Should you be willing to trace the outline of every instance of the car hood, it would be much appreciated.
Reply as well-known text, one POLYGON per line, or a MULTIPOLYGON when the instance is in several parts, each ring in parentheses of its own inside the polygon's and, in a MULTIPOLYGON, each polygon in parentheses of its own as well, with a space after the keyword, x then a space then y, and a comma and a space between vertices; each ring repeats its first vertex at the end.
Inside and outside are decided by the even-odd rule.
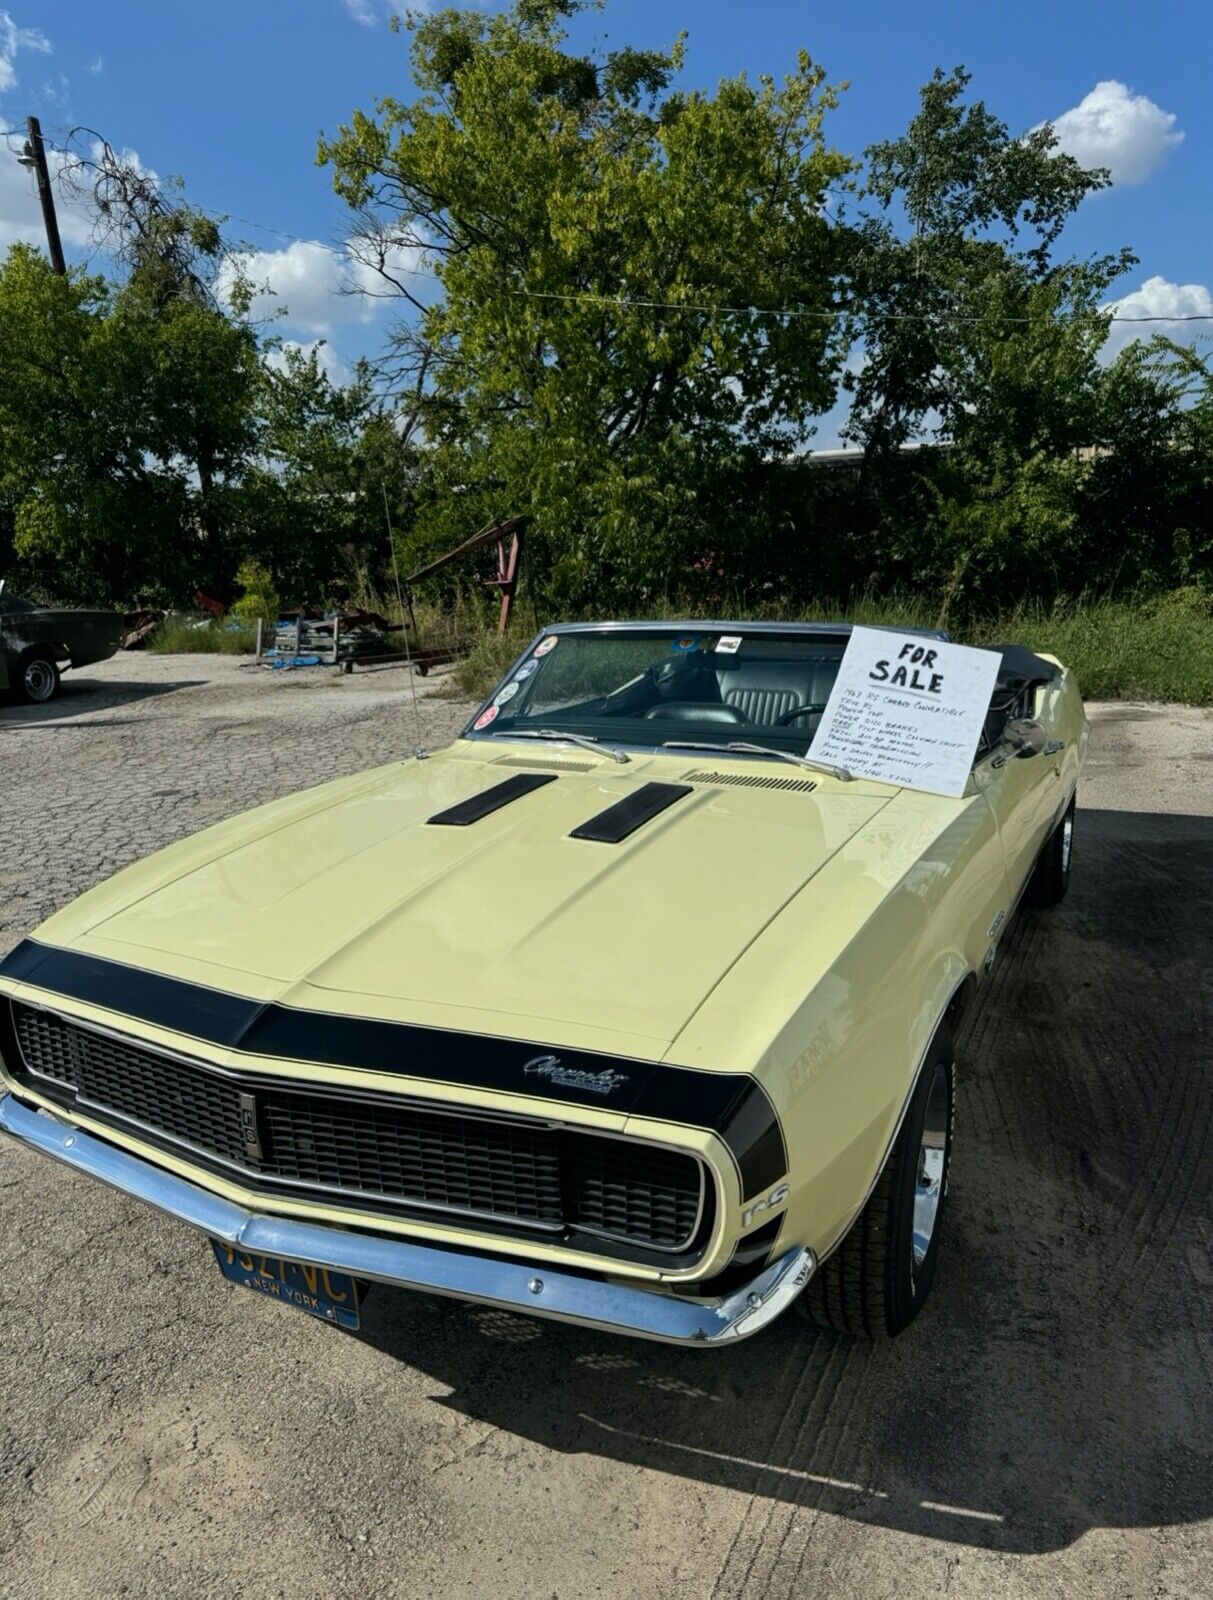
POLYGON ((504 755, 468 742, 444 754, 328 785, 246 814, 162 852, 92 891, 45 926, 38 938, 222 988, 311 1007, 658 1055, 744 950, 819 870, 896 792, 882 786, 824 780, 811 790, 739 787, 695 778, 687 762, 637 760, 628 768, 504 755), (651 781, 689 781, 690 792, 617 844, 570 838, 571 831, 651 781), (437 826, 429 817, 516 774, 519 769, 559 771, 556 779, 467 826, 437 826))

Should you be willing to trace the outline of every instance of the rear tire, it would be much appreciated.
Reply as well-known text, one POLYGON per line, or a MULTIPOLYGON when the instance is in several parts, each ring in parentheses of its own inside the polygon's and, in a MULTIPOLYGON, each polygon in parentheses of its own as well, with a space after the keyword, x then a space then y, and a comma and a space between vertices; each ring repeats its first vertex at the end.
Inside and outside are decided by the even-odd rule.
POLYGON ((61 679, 59 669, 52 655, 42 650, 33 650, 26 653, 19 663, 15 687, 18 697, 27 703, 44 704, 51 700, 59 691, 61 679))
POLYGON ((1070 877, 1072 845, 1075 814, 1075 802, 1072 798, 1066 811, 1046 843, 1029 882, 1028 897, 1032 904, 1039 907, 1048 907, 1058 904, 1067 892, 1070 877))
POLYGON ((955 1068, 951 1036, 944 1025, 933 1040, 901 1128, 867 1204, 840 1245, 824 1263, 797 1304, 811 1320, 839 1332, 872 1339, 896 1337, 914 1320, 928 1296, 936 1267, 951 1155, 955 1089, 955 1068))

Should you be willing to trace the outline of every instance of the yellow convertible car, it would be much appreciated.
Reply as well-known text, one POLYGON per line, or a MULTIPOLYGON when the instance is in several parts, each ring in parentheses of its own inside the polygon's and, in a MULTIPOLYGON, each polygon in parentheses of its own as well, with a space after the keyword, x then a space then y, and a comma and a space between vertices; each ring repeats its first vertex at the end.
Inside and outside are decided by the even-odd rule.
POLYGON ((1005 646, 965 792, 953 798, 859 778, 813 757, 813 740, 849 638, 847 626, 729 623, 552 626, 536 637, 451 747, 280 799, 182 841, 96 887, 48 921, 0 963, 0 1127, 28 1146, 177 1217, 207 1236, 226 1277, 349 1327, 368 1284, 382 1281, 655 1339, 706 1345, 754 1334, 791 1303, 852 1334, 895 1335, 919 1312, 937 1267, 951 1149, 955 1021, 987 971, 1021 894, 1048 905, 1065 894, 1086 720, 1074 679, 1057 661, 1005 646))

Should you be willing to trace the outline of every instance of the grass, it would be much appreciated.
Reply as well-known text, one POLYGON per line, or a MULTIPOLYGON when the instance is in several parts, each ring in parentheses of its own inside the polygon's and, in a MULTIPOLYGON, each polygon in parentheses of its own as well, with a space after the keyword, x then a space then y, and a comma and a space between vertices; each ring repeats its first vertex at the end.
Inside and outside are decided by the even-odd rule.
POLYGON ((146 648, 154 654, 252 654, 255 649, 255 627, 231 624, 221 621, 204 621, 200 626, 198 618, 180 614, 170 614, 147 641, 146 648))
MULTIPOLYGON (((1149 598, 1060 600, 1049 606, 1031 602, 1001 613, 948 618, 946 624, 957 642, 979 645, 1015 642, 1055 656, 1072 669, 1087 699, 1133 699, 1213 705, 1213 593, 1191 586, 1149 598)), ((452 612, 418 598, 416 648, 466 649, 445 681, 452 696, 481 699, 501 677, 535 631, 530 604, 518 607, 521 618, 504 638, 497 637, 489 609, 465 599, 452 612)), ((938 607, 912 597, 879 597, 867 592, 850 602, 826 601, 788 609, 775 603, 638 607, 633 614, 677 619, 715 615, 734 619, 848 621, 875 625, 931 627, 939 625, 938 607)), ((147 647, 155 653, 252 654, 255 630, 174 614, 157 630, 147 647)), ((398 604, 372 596, 361 602, 392 616, 398 615, 398 604)))
MULTIPOLYGON (((1008 619, 1006 637, 1057 657, 1073 670, 1085 699, 1133 699, 1213 705, 1213 600, 1197 591, 1181 590, 1136 604, 1099 601, 1086 604, 1057 605, 1048 612, 1024 612, 1008 619)), ((972 642, 995 642, 989 634, 972 642)))
MULTIPOLYGON (((1057 657, 1074 672, 1083 696, 1089 699, 1133 699, 1213 705, 1213 594, 1191 587, 1151 598, 1120 601, 1096 598, 1059 601, 1050 606, 1026 604, 1002 613, 948 619, 946 625, 957 642, 984 645, 1015 642, 1057 657)), ((643 614, 676 618, 715 615, 732 619, 850 621, 868 625, 938 627, 938 609, 919 599, 864 595, 848 604, 828 601, 803 607, 725 605, 711 608, 660 606, 643 614)), ((488 624, 460 630, 469 652, 455 664, 450 680, 451 692, 467 698, 482 698, 504 673, 534 631, 528 622, 500 639, 488 624)))

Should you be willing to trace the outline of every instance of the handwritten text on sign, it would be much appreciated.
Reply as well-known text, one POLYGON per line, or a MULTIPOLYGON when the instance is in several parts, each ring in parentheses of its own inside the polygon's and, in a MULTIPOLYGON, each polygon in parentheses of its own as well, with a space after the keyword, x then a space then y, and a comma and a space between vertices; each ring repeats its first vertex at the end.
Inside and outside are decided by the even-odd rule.
POLYGON ((956 797, 963 793, 988 709, 1000 662, 999 654, 890 630, 855 627, 852 633, 811 750, 813 758, 845 767, 856 776, 956 797))

